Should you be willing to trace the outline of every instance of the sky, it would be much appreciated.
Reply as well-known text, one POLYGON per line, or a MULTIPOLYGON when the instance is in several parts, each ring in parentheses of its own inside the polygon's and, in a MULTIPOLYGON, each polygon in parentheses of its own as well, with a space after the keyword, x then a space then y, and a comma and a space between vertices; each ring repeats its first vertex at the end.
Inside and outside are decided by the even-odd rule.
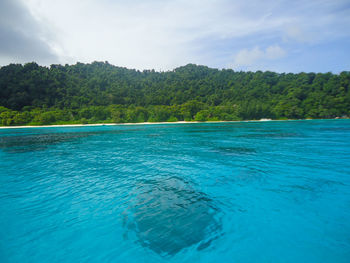
POLYGON ((267 70, 279 72, 330 72, 337 73, 350 70, 350 0, 297 0, 291 1, 275 0, 99 0, 0 0, 0 66, 12 63, 25 63, 34 61, 41 65, 87 63, 95 61, 107 61, 112 65, 138 69, 154 69, 158 71, 166 71, 191 63, 217 68, 228 68, 238 71, 248 71, 267 70))

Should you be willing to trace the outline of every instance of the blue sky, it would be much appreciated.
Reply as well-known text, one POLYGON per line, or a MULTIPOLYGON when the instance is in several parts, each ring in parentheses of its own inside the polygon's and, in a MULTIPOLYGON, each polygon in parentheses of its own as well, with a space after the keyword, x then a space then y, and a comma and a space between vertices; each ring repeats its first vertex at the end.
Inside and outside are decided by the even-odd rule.
POLYGON ((73 64, 77 62, 108 61, 114 65, 140 69, 170 70, 188 63, 200 64, 218 68, 229 68, 246 71, 267 70, 282 72, 333 72, 350 71, 350 0, 271 1, 245 0, 125 0, 1 0, 0 5, 0 65, 36 61, 40 64, 47 65, 56 63, 73 64))

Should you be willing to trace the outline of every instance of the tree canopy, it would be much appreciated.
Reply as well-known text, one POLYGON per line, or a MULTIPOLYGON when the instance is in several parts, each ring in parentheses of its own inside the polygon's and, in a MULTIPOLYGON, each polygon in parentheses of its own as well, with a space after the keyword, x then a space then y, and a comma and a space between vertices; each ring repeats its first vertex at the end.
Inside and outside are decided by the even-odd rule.
POLYGON ((215 120, 234 120, 267 118, 278 119, 327 118, 350 115, 350 72, 343 72, 339 74, 325 73, 276 73, 268 71, 246 72, 236 72, 230 69, 221 70, 190 64, 165 72, 150 70, 141 71, 114 66, 106 62, 94 62, 90 64, 78 63, 74 65, 54 65, 44 67, 34 63, 12 64, 0 68, 0 125, 50 124, 71 123, 126 122, 194 120, 200 121, 215 120))

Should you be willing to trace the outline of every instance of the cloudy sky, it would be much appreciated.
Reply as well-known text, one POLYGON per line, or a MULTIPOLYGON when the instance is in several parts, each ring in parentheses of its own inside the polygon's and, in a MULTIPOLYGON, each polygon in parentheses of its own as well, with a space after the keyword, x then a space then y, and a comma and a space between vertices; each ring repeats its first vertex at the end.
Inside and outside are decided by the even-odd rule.
POLYGON ((350 69, 350 0, 263 0, 104 0, 0 0, 0 65, 35 61, 42 65, 60 64, 73 64, 77 62, 108 61, 114 65, 140 69, 170 70, 188 63, 200 64, 218 68, 231 68, 235 70, 270 70, 280 72, 338 72, 350 69))

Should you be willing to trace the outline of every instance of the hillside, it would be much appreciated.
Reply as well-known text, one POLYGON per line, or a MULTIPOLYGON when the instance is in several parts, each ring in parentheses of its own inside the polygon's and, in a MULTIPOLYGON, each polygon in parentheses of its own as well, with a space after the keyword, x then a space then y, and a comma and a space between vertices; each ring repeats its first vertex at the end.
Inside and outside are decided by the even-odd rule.
POLYGON ((115 122, 165 121, 188 120, 232 120, 270 118, 274 119, 329 118, 346 115, 350 115, 350 72, 343 72, 339 74, 319 73, 280 74, 272 72, 238 72, 228 69, 221 70, 190 64, 168 72, 140 71, 113 66, 106 62, 94 62, 90 64, 78 63, 74 65, 53 65, 49 67, 43 67, 34 63, 22 64, 12 64, 0 68, 0 124, 5 125, 115 122))

